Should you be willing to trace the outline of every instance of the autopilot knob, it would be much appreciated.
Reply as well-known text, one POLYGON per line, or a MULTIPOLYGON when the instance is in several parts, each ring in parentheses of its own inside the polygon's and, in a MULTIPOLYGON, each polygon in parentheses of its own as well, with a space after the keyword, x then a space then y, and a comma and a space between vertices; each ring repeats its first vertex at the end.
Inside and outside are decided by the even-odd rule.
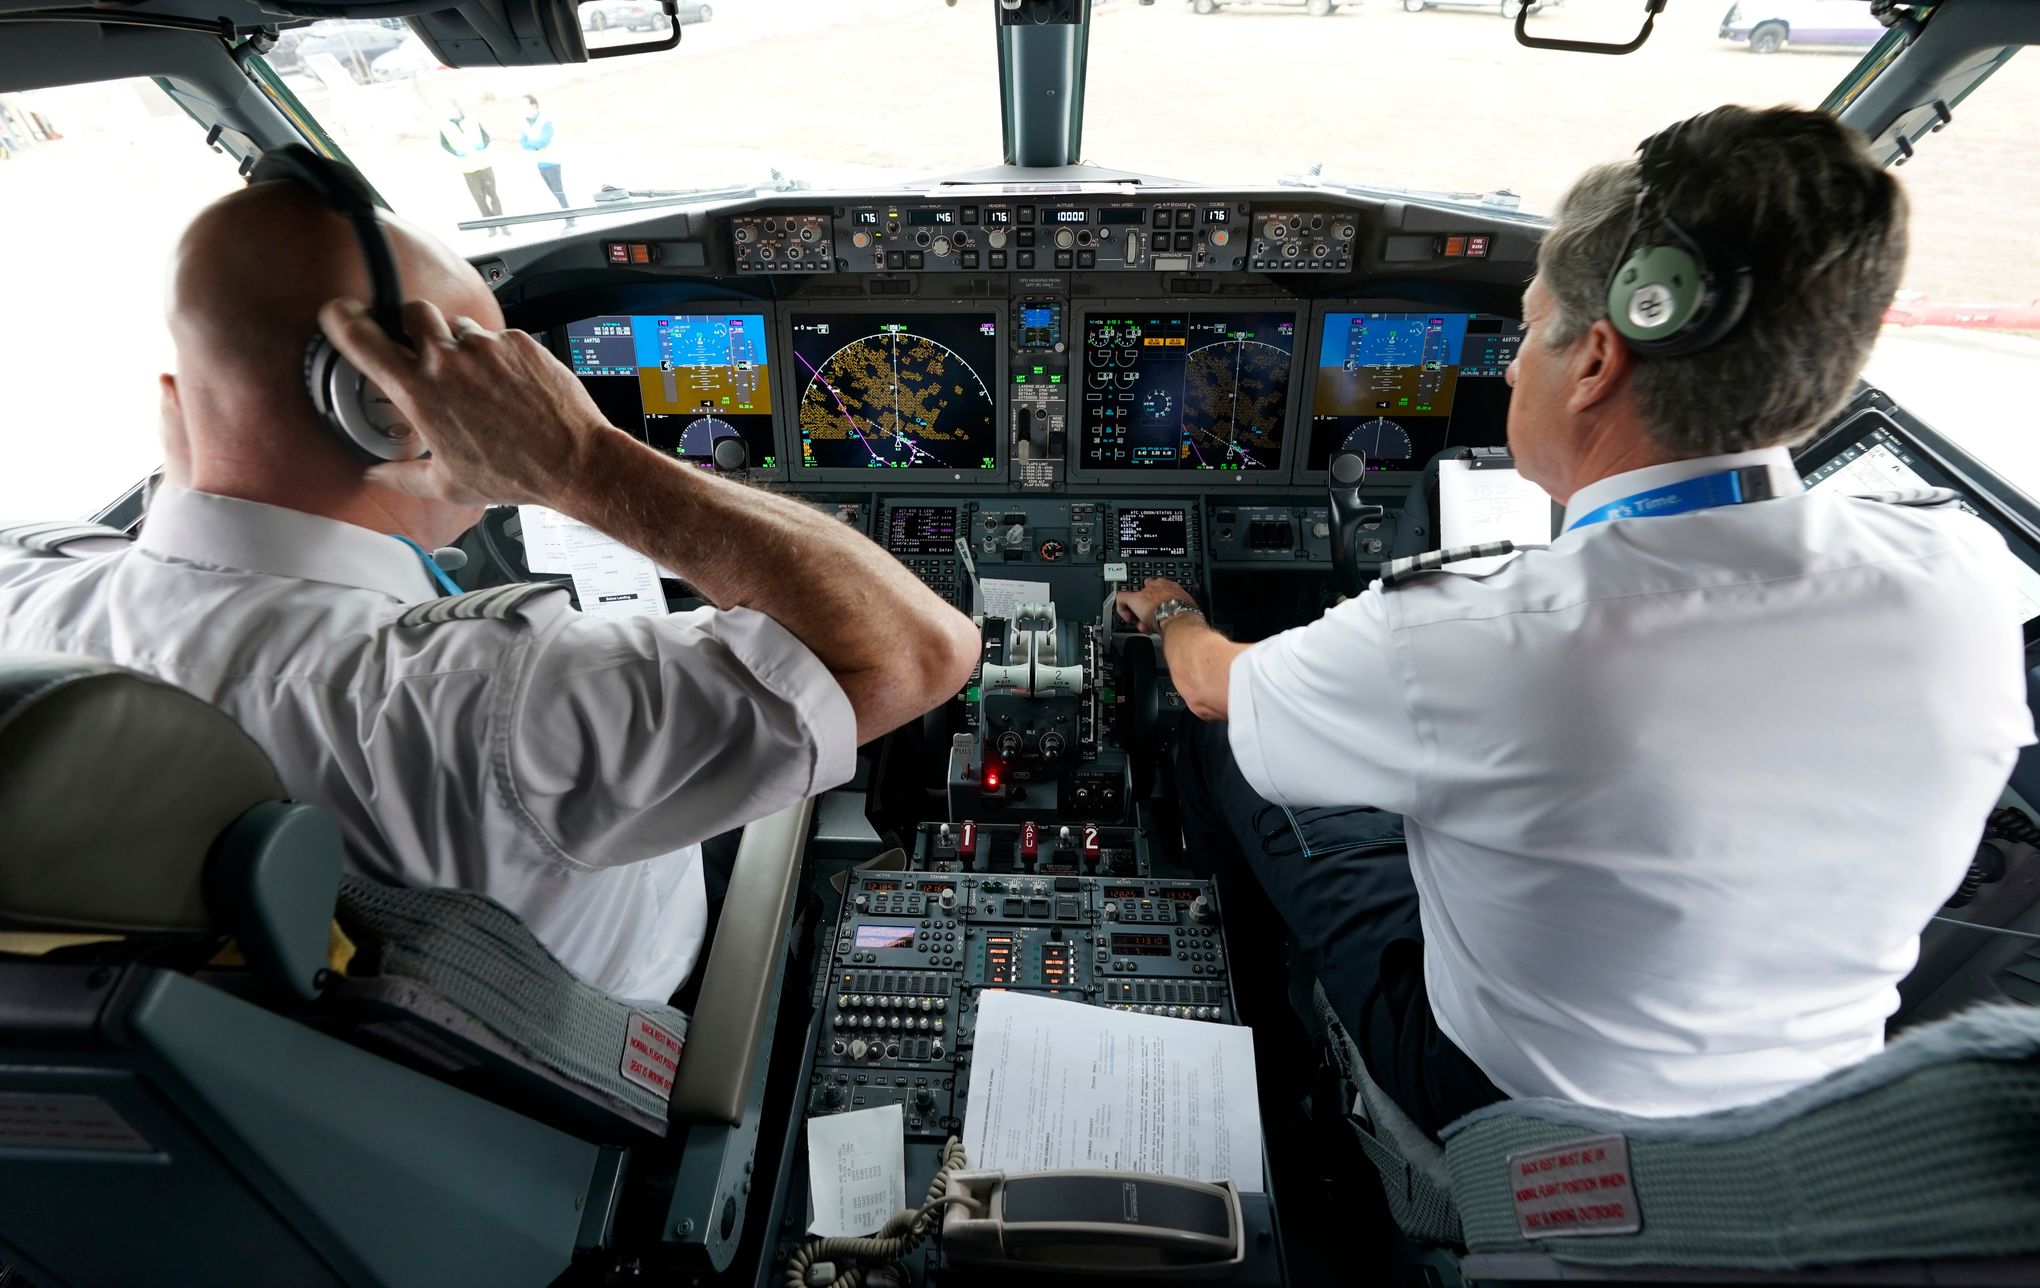
POLYGON ((716 470, 727 472, 743 470, 749 465, 749 450, 744 439, 728 435, 717 440, 712 445, 712 460, 716 470))

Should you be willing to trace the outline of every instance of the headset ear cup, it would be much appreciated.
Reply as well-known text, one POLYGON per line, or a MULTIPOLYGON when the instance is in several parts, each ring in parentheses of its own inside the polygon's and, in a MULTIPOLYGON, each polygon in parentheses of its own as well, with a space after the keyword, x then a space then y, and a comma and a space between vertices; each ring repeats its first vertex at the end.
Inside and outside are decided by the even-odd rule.
POLYGON ((371 462, 414 460, 423 453, 423 443, 403 421, 389 401, 320 333, 307 348, 304 367, 307 388, 314 410, 342 443, 360 459, 371 462))
POLYGON ((1640 352, 1662 351, 1659 346, 1680 336, 1708 306, 1709 289, 1705 269, 1697 256, 1678 246, 1659 244, 1640 247, 1620 266, 1611 281, 1608 316, 1614 328, 1640 352))

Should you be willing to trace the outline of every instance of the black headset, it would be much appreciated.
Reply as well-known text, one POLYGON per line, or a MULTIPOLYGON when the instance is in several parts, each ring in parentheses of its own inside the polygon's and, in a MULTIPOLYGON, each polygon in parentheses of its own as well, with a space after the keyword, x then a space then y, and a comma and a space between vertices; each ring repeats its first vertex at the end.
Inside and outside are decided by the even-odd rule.
POLYGON ((1670 198, 1677 189, 1676 143, 1684 121, 1648 138, 1639 145, 1638 184, 1631 221, 1606 290, 1607 316, 1632 352, 1648 357, 1675 357, 1697 353, 1721 341, 1746 315, 1753 291, 1753 273, 1747 261, 1727 247, 1690 233, 1669 215, 1670 198))
MULTIPOLYGON (((379 224, 374 196, 365 181, 353 168, 320 155, 303 145, 294 144, 267 151, 251 173, 251 182, 294 180, 317 195, 352 227, 365 261, 371 286, 371 315, 389 339, 408 348, 412 345, 402 328, 400 284, 393 251, 379 224)), ((370 462, 410 460, 423 454, 424 445, 390 399, 318 330, 306 350, 303 367, 306 388, 316 411, 343 443, 358 456, 370 462)))

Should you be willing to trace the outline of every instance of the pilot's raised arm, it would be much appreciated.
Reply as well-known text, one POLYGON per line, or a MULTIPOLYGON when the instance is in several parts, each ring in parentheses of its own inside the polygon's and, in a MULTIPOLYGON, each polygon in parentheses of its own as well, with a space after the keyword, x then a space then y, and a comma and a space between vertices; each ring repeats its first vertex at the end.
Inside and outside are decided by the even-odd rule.
POLYGON ((1905 261, 1904 195, 1846 129, 1825 113, 1721 108, 1652 136, 1633 161, 1590 170, 1565 199, 1524 299, 1525 336, 1510 370, 1509 444, 1518 469, 1566 506, 1561 536, 1483 575, 1437 569, 1371 589, 1309 624, 1247 648, 1223 639, 1181 588, 1164 582, 1121 597, 1122 612, 1159 634, 1173 680, 1202 723, 1178 740, 1187 852, 1229 881, 1258 884, 1315 970, 1379 1084, 1429 1130, 1501 1096, 1554 1096, 1644 1115, 1685 1115, 1767 1099, 1875 1053, 1928 917, 1954 891, 2020 748, 2032 741, 2012 559, 1996 532, 1955 505, 1893 504, 1803 489, 1789 451, 1847 399, 1905 261))
POLYGON ((518 913, 557 957, 589 982, 631 997, 663 999, 690 974, 706 928, 700 842, 848 779, 858 745, 948 699, 964 684, 978 648, 976 630, 871 542, 813 508, 703 475, 605 424, 577 380, 528 335, 511 331, 475 270, 451 252, 346 193, 349 175, 314 157, 289 181, 262 180, 204 210, 179 242, 168 299, 178 369, 162 378, 165 479, 136 542, 88 525, 0 523, 0 646, 96 655, 155 675, 223 708, 267 751, 292 798, 324 806, 340 823, 351 868, 389 882, 477 889, 518 913), (491 501, 544 503, 610 534, 685 575, 716 608, 618 621, 574 613, 561 588, 533 584, 457 594, 422 551, 453 542, 491 501), (320 334, 379 382, 434 454, 418 464, 370 466, 322 415, 307 384, 308 348, 320 334), (368 293, 378 234, 407 304, 400 347, 357 306, 324 304, 368 293), (248 268, 248 246, 264 246, 276 271, 248 268))

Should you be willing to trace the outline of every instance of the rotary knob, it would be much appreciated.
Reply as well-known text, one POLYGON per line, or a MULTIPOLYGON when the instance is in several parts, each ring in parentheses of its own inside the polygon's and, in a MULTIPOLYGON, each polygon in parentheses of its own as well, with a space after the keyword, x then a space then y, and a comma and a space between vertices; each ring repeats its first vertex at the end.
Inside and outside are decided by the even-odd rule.
POLYGON ((1065 548, 1062 542, 1053 539, 1043 540, 1038 549, 1039 556, 1044 560, 1052 562, 1061 560, 1065 553, 1065 548))
POLYGON ((987 243, 993 249, 1003 249, 1007 245, 1008 233, 1003 229, 994 229, 987 234, 987 243))
POLYGON ((930 248, 933 254, 939 257, 946 257, 951 252, 951 243, 947 237, 938 236, 934 239, 930 248))
POLYGON ((853 1060, 862 1060, 871 1048, 869 1043, 864 1038, 856 1038, 850 1043, 849 1054, 853 1060))
POLYGON ((1075 244, 1075 233, 1070 228, 1064 227, 1056 230, 1055 237, 1055 245, 1061 249, 1069 249, 1075 244))

